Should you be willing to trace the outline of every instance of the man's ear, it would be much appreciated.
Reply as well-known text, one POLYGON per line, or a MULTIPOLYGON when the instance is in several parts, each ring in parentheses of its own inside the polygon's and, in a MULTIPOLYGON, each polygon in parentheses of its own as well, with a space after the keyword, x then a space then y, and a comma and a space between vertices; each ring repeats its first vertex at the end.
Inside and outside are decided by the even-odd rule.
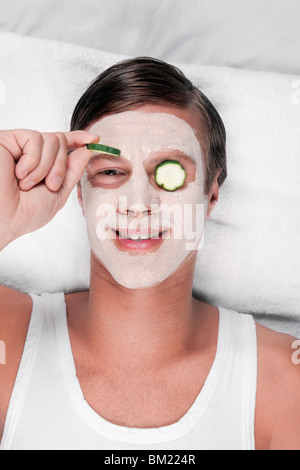
POLYGON ((219 195, 219 189, 218 178, 222 170, 221 169, 217 172, 210 190, 208 194, 208 205, 207 209, 206 218, 207 220, 209 218, 213 209, 218 201, 219 195))
POLYGON ((82 213, 84 217, 85 216, 83 204, 82 193, 81 183, 79 182, 78 181, 77 188, 77 195, 79 203, 82 209, 82 213))

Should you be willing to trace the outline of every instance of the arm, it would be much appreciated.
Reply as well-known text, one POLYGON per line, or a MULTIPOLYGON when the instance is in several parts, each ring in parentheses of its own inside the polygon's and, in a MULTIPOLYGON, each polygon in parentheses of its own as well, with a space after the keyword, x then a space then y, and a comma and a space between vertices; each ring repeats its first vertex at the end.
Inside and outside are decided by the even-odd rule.
POLYGON ((293 348, 296 338, 285 334, 275 332, 258 324, 257 327, 258 351, 258 375, 256 409, 255 424, 255 437, 257 450, 300 450, 300 362, 293 360, 296 356, 293 348))
MULTIPOLYGON (((0 251, 14 240, 47 224, 63 206, 67 200, 72 190, 80 179, 91 155, 91 151, 82 147, 86 143, 99 141, 99 137, 83 131, 79 131, 67 133, 43 133, 27 130, 14 130, 10 131, 0 131, 0 251), (57 177, 61 180, 56 184, 52 177, 57 177), (70 149, 75 149, 70 156, 67 155, 70 149)), ((0 440, 3 431, 8 405, 22 354, 32 310, 32 300, 28 295, 0 285, 0 338, 3 356, 0 362, 0 440)))
POLYGON ((10 288, 4 286, 0 286, 0 339, 2 347, 0 361, 0 442, 2 435, 7 411, 13 387, 17 374, 18 369, 24 346, 32 308, 32 302, 30 296, 10 288))
POLYGON ((278 409, 271 440, 270 450, 300 450, 300 365, 292 362, 292 351, 291 347, 288 356, 287 361, 283 361, 281 372, 281 384, 278 388, 277 399, 276 399, 278 409))

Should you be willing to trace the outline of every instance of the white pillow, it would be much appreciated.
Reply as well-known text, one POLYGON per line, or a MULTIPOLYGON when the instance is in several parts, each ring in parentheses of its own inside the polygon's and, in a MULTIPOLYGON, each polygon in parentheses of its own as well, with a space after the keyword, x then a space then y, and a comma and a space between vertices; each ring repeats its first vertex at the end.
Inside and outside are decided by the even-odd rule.
MULTIPOLYGON (((299 246, 300 224, 300 106, 296 87, 300 77, 195 65, 180 67, 211 100, 220 112, 227 130, 228 144, 228 177, 220 191, 220 199, 206 226, 204 248, 199 252, 194 285, 194 294, 213 304, 259 315, 269 324, 297 335, 300 299, 300 250, 299 246), (286 318, 286 323, 276 324, 282 317, 286 318)), ((91 81, 106 68, 125 57, 96 50, 49 41, 29 38, 7 33, 0 33, 0 129, 30 128, 42 131, 67 131, 74 106, 91 81)), ((28 292, 38 293, 63 291, 68 292, 85 289, 89 287, 89 248, 84 220, 74 191, 64 209, 44 228, 17 240, 0 253, 0 283, 28 292)))
POLYGON ((70 0, 38 0, 10 0, 0 2, 0 26, 1 30, 48 39, 52 39, 133 56, 140 55, 151 55, 168 61, 191 64, 228 65, 246 69, 272 71, 287 73, 300 73, 299 51, 300 35, 299 25, 300 7, 298 0, 137 0, 72 0, 70 10, 70 0))

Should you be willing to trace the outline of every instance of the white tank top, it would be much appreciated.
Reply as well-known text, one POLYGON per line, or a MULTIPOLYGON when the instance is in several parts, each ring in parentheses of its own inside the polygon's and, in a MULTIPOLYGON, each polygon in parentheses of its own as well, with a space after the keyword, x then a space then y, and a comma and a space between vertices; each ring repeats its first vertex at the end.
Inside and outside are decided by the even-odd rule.
POLYGON ((161 427, 144 429, 127 427, 116 425, 104 419, 93 410, 85 400, 76 373, 68 331, 65 298, 63 293, 51 294, 45 293, 40 296, 32 295, 33 309, 24 349, 8 410, 1 446, 0 450, 175 450, 255 450, 254 427, 257 369, 257 352, 255 323, 252 316, 239 313, 220 307, 218 340, 216 357, 204 385, 194 403, 184 416, 174 424, 161 427))

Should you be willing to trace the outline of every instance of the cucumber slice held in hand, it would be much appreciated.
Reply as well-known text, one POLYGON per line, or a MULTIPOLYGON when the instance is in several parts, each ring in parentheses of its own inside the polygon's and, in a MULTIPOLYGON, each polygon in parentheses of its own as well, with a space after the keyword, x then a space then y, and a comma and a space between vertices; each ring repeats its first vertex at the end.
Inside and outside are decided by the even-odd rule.
POLYGON ((178 161, 168 160, 161 163, 156 167, 155 174, 155 179, 156 183, 164 189, 168 191, 173 191, 183 186, 184 182, 185 182, 186 174, 184 169, 178 161))
POLYGON ((121 152, 120 150, 115 148, 100 144, 87 144, 86 147, 87 149, 91 150, 96 153, 101 153, 111 155, 118 157, 120 156, 121 152))

